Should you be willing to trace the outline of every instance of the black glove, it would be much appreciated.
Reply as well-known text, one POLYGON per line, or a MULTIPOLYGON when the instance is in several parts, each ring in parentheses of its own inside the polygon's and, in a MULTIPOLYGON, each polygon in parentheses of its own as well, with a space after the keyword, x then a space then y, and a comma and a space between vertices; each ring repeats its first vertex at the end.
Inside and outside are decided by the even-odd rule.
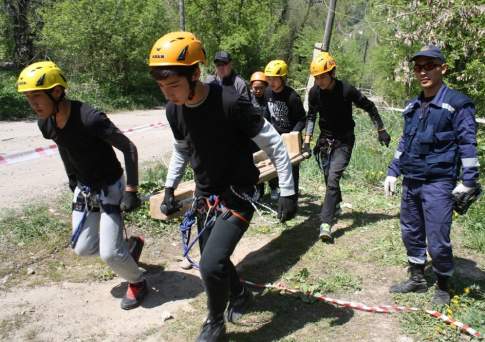
POLYGON ((302 152, 308 154, 307 158, 310 158, 312 154, 311 148, 310 147, 310 143, 304 143, 302 148, 302 152))
POLYGON ((391 139, 390 135, 389 135, 385 129, 383 129, 378 131, 378 141, 382 144, 380 145, 384 145, 387 147, 389 146, 391 139))
POLYGON ((297 207, 297 194, 286 197, 284 196, 280 196, 278 205, 277 218, 282 222, 284 222, 291 219, 296 215, 297 207))
POLYGON ((454 206, 453 208, 458 214, 463 215, 467 212, 468 208, 476 201, 478 200, 481 195, 482 191, 481 187, 479 183, 478 183, 467 192, 456 192, 452 194, 454 201, 454 206))
POLYGON ((174 188, 168 187, 166 189, 165 187, 165 192, 164 199, 160 207, 161 212, 166 215, 169 215, 174 213, 178 211, 182 206, 182 205, 175 200, 174 193, 174 188))
POLYGON ((132 211, 141 206, 141 201, 138 196, 137 192, 131 191, 125 191, 123 197, 122 201, 120 205, 120 209, 123 211, 128 212, 132 211))

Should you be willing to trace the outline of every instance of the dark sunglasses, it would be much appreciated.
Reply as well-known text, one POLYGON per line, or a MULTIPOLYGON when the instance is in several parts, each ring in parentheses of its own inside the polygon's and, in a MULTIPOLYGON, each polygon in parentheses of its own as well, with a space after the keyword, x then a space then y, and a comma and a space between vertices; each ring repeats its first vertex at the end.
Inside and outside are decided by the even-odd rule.
POLYGON ((441 66, 440 64, 432 63, 427 63, 425 64, 416 64, 413 66, 413 70, 416 72, 420 72, 424 69, 426 71, 430 71, 439 66, 441 66))
POLYGON ((224 62, 219 62, 215 63, 216 68, 217 67, 220 67, 228 65, 228 63, 224 62))

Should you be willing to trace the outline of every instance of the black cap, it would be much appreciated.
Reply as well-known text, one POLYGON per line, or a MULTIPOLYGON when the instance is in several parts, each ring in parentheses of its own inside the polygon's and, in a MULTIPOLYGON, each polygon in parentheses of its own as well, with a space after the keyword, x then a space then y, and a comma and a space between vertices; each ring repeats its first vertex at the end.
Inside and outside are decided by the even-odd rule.
POLYGON ((427 57, 439 59, 443 64, 445 61, 445 59, 441 51, 437 46, 433 45, 428 45, 421 48, 421 50, 414 54, 414 55, 411 59, 411 61, 413 61, 418 57, 427 57))
POLYGON ((224 51, 220 51, 216 53, 214 59, 214 63, 220 62, 229 63, 231 60, 231 56, 228 52, 224 51))

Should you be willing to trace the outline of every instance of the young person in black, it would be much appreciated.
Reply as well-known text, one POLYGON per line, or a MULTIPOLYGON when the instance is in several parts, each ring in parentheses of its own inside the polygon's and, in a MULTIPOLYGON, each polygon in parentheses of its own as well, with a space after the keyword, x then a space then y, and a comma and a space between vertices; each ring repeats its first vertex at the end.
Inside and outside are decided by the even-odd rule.
POLYGON ((350 160, 355 139, 354 130, 355 123, 352 116, 352 103, 368 113, 377 130, 379 142, 388 146, 390 142, 390 136, 386 131, 377 109, 374 104, 353 86, 335 77, 336 63, 333 57, 327 52, 322 52, 311 63, 310 72, 315 78, 315 85, 310 89, 308 118, 304 142, 304 150, 309 150, 309 144, 312 136, 317 115, 319 113, 319 120, 320 134, 314 150, 314 154, 324 174, 326 186, 326 191, 321 213, 320 239, 329 242, 333 240, 331 228, 335 216, 339 214, 342 199, 340 187, 340 179, 350 160))
MULTIPOLYGON (((280 134, 296 131, 301 132, 305 126, 306 118, 306 114, 300 97, 294 89, 286 85, 286 80, 288 69, 287 63, 282 60, 274 60, 269 62, 265 68, 264 74, 269 84, 265 91, 265 98, 267 102, 267 107, 271 123, 280 134)), ((299 189, 299 164, 293 166, 292 170, 295 183, 295 191, 298 196, 299 189)), ((269 183, 271 190, 271 198, 275 201, 278 197, 278 190, 277 179, 273 179, 269 183)))
POLYGON ((104 114, 81 102, 65 99, 65 92, 67 82, 60 69, 53 62, 43 61, 28 66, 21 72, 17 84, 17 91, 23 93, 38 117, 38 125, 44 137, 56 141, 69 181, 69 186, 74 193, 73 200, 71 245, 76 254, 83 256, 98 255, 121 277, 128 281, 128 289, 121 302, 122 309, 131 309, 139 306, 147 291, 147 285, 142 271, 136 263, 144 241, 138 237, 139 249, 134 257, 130 254, 127 243, 123 236, 123 222, 120 210, 130 211, 141 205, 137 195, 138 174, 137 151, 135 146, 104 114), (124 153, 127 176, 126 187, 122 167, 117 159, 112 145, 124 153))
POLYGON ((205 63, 205 54, 201 42, 190 32, 171 32, 160 38, 153 46, 149 60, 151 72, 168 102, 166 109, 166 114, 175 138, 174 148, 165 184, 165 197, 161 208, 167 215, 179 209, 174 197, 174 190, 181 180, 186 165, 189 161, 193 169, 196 186, 194 206, 198 212, 209 211, 218 213, 210 226, 204 222, 198 221, 198 229, 206 229, 199 242, 201 250, 200 270, 207 296, 208 315, 197 341, 216 341, 225 334, 224 318, 231 323, 239 318, 252 298, 251 292, 243 287, 230 257, 249 224, 253 214, 253 209, 247 197, 252 195, 260 174, 253 162, 250 142, 254 142, 266 152, 276 166, 280 179, 281 196, 277 215, 282 222, 292 218, 296 212, 296 199, 289 158, 280 137, 271 125, 259 114, 245 97, 240 97, 231 86, 226 87, 216 84, 205 84, 200 81, 199 63, 205 63))

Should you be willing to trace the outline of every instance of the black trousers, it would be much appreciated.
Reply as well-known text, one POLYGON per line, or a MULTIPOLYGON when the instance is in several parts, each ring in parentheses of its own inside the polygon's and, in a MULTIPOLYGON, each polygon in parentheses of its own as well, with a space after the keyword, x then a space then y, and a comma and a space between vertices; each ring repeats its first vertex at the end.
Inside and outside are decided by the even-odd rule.
POLYGON ((326 187, 326 191, 324 200, 321 211, 321 217, 322 223, 332 224, 335 213, 336 207, 342 200, 340 185, 340 180, 350 160, 355 140, 352 135, 351 139, 339 140, 335 140, 333 144, 334 144, 328 157, 329 158, 324 169, 324 175, 326 187))
MULTIPOLYGON (((247 229, 252 218, 254 211, 248 203, 243 203, 242 200, 231 198, 223 202, 226 209, 226 211, 219 215, 214 224, 210 229, 206 229, 204 233, 200 238, 199 243, 201 250, 200 271, 201 275, 207 295, 209 316, 211 318, 220 318, 223 314, 228 302, 230 296, 235 296, 241 293, 243 288, 235 267, 230 258, 237 244, 240 240, 247 229), (227 211, 229 208, 237 212, 235 215, 227 211)), ((198 226, 199 232, 204 222, 199 222, 201 226, 198 226)))

